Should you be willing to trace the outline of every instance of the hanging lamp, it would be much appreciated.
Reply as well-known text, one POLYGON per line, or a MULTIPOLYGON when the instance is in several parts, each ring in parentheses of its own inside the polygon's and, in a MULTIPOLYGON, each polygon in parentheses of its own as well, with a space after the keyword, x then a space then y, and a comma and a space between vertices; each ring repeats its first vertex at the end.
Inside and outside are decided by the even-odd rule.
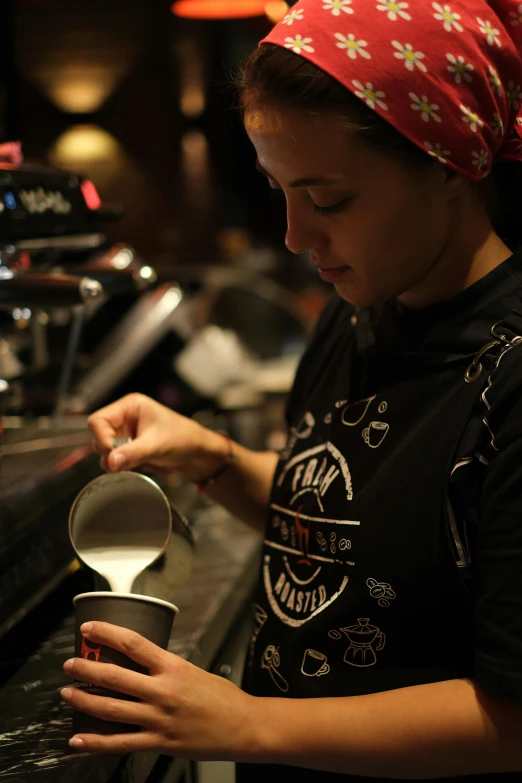
POLYGON ((289 7, 284 0, 241 0, 176 0, 171 7, 172 12, 179 17, 194 19, 228 19, 253 17, 267 15, 272 21, 280 12, 282 17, 289 7))
POLYGON ((263 0, 177 0, 171 7, 172 12, 179 17, 194 19, 228 19, 254 17, 264 15, 266 2, 263 0))

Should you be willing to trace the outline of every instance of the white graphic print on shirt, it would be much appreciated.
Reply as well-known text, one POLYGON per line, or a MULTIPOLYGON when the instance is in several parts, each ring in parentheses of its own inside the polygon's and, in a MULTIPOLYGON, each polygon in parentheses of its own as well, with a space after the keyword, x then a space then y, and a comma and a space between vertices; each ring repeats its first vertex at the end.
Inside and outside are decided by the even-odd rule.
POLYGON ((298 427, 292 427, 289 434, 288 441, 284 449, 280 454, 280 458, 284 460, 288 459, 298 441, 306 439, 311 436, 315 423, 314 415, 309 411, 307 411, 298 427))
POLYGON ((261 669, 267 669, 275 685, 283 692, 286 692, 290 689, 288 683, 279 671, 280 661, 279 649, 273 645, 268 645, 264 652, 261 663, 261 669))
POLYGON ((257 639, 268 617, 267 613, 257 602, 254 606, 254 612, 253 627, 250 645, 249 658, 250 666, 252 663, 255 646, 257 639))
POLYGON ((389 584, 385 582, 378 582, 375 578, 367 578, 366 583, 370 591, 370 595, 378 600, 379 607, 390 607, 390 600, 396 599, 396 594, 389 584))
POLYGON ((364 668, 372 666, 377 662, 376 651, 380 651, 385 647, 386 637, 384 633, 376 626, 370 624, 369 618, 359 618, 357 624, 337 630, 333 630, 329 631, 328 636, 332 639, 336 640, 341 639, 343 634, 349 639, 350 644, 346 651, 343 659, 345 663, 358 668, 364 668))
MULTIPOLYGON (((342 506, 353 499, 352 479, 346 459, 332 443, 328 441, 304 451, 289 459, 277 479, 277 486, 289 500, 285 506, 273 502, 270 507, 274 514, 270 523, 275 534, 271 540, 267 539, 263 566, 263 579, 268 602, 275 615, 286 625, 298 628, 332 604, 344 590, 349 580, 344 568, 339 569, 337 580, 333 584, 330 573, 328 589, 321 578, 323 564, 354 565, 350 552, 352 545, 348 530, 360 524, 359 520, 330 518, 325 508, 326 495, 331 493, 342 500, 342 506)), ((301 426, 293 430, 289 445, 292 450, 298 439, 303 440, 311 435, 313 416, 307 413, 301 426)))
POLYGON ((377 448, 381 445, 389 431, 389 423, 378 421, 372 421, 369 426, 362 431, 362 436, 366 444, 371 448, 377 448))
POLYGON ((330 672, 330 667, 327 662, 327 657, 325 654, 313 649, 307 649, 304 654, 301 669, 301 673, 309 677, 317 677, 325 675, 330 672))
POLYGON ((372 403, 375 399, 376 395, 371 395, 373 396, 347 404, 342 413, 342 423, 347 426, 355 426, 362 422, 372 403))

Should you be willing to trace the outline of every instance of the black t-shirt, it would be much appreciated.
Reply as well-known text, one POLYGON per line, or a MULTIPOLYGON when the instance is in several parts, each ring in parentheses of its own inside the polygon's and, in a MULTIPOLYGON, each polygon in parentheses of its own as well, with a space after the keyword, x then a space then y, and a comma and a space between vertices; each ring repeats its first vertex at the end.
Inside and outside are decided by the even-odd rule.
MULTIPOLYGON (((448 301, 400 315, 392 307, 356 309, 335 295, 329 300, 298 370, 287 410, 289 437, 277 467, 269 509, 260 578, 254 606, 254 628, 244 676, 243 689, 255 695, 293 698, 361 695, 456 678, 473 677, 484 690, 501 698, 522 699, 522 345, 516 343, 522 332, 522 250, 485 277, 448 301), (496 341, 490 327, 502 320, 495 334, 504 336, 496 341)), ((357 780, 353 777, 286 766, 238 764, 237 781, 279 780, 298 781, 357 780)))

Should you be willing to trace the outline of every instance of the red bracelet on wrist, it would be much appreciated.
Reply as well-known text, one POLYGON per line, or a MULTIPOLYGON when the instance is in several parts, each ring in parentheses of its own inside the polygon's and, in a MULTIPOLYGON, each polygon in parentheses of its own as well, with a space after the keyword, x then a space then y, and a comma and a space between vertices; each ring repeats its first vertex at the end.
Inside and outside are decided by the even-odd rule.
POLYGON ((216 434, 220 434, 227 442, 228 451, 225 463, 213 474, 207 479, 195 482, 196 485, 200 494, 206 490, 208 486, 214 484, 217 480, 227 469, 234 459, 232 441, 229 436, 224 433, 220 432, 216 434))

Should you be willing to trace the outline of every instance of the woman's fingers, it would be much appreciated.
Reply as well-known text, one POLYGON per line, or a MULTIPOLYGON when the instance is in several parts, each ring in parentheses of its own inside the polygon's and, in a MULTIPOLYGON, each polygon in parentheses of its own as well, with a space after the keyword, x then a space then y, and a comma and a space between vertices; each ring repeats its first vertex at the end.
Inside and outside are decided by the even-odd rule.
POLYGON ((157 673, 163 669, 165 664, 173 656, 135 632, 119 626, 103 622, 94 621, 82 624, 81 629, 82 635, 90 641, 103 644, 111 648, 122 652, 137 663, 148 669, 151 674, 157 673))
POLYGON ((92 440, 91 445, 94 452, 101 456, 103 456, 107 454, 108 453, 108 449, 102 447, 96 440, 92 440))
POLYGON ((150 463, 146 463, 140 466, 140 470, 146 473, 152 473, 164 475, 170 475, 173 471, 172 469, 168 469, 163 467, 159 467, 154 465, 150 463))
POLYGON ((119 427, 123 425, 124 418, 123 414, 116 416, 112 419, 107 418, 106 412, 109 408, 105 408, 90 416, 88 420, 88 425, 94 437, 97 446, 97 450, 100 449, 107 451, 111 449, 119 427))
POLYGON ((153 701, 157 695, 155 691, 155 684, 153 678, 147 674, 143 674, 115 665, 75 658, 68 661, 64 664, 64 672, 76 680, 93 684, 148 701, 153 701))
POLYGON ((141 395, 128 395, 97 411, 88 418, 88 425, 99 446, 107 451, 113 448, 115 438, 123 432, 134 434, 139 417, 141 395))
POLYGON ((70 746, 81 752, 115 754, 126 754, 137 751, 161 751, 158 734, 146 731, 141 731, 124 734, 109 735, 105 736, 93 734, 79 734, 74 736, 69 742, 70 746))
POLYGON ((74 687, 61 689, 61 697, 75 709, 81 712, 106 721, 124 723, 152 728, 155 721, 155 710, 150 705, 121 699, 90 694, 74 687))
POLYGON ((108 453, 107 458, 109 469, 113 471, 134 469, 147 463, 148 459, 153 456, 159 445, 154 437, 147 433, 126 442, 113 449, 108 453))

